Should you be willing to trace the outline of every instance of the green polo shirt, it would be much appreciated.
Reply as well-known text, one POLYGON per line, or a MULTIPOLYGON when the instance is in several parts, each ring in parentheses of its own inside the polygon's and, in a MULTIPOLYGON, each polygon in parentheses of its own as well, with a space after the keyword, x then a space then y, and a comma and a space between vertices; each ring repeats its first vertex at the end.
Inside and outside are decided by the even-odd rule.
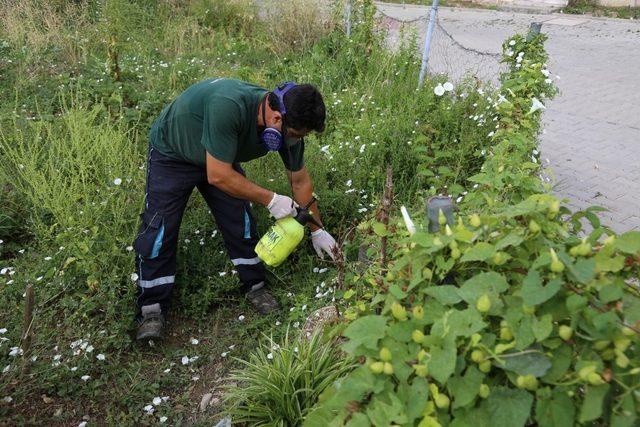
MULTIPOLYGON (((150 133, 150 141, 152 146, 164 155, 201 166, 206 167, 206 151, 221 162, 236 163, 246 162, 266 155, 268 151, 259 140, 257 121, 258 107, 267 91, 257 86, 238 80, 222 78, 204 80, 189 87, 163 110, 153 123, 150 133)), ((283 146, 279 153, 286 168, 292 171, 299 171, 303 166, 304 140, 288 148, 283 146)))

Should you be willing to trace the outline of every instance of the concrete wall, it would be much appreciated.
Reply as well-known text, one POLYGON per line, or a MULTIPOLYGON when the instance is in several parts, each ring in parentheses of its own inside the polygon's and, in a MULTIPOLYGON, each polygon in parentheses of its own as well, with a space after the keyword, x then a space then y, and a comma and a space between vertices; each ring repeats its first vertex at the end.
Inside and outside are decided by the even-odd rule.
POLYGON ((596 0, 596 4, 603 6, 620 7, 640 7, 640 0, 596 0))

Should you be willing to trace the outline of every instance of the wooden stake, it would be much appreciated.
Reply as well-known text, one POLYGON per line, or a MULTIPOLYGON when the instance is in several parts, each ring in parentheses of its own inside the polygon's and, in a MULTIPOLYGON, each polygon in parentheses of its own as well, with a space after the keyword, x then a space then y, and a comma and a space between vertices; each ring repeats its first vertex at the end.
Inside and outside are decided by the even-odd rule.
POLYGON ((22 342, 21 346, 23 353, 22 355, 23 359, 22 373, 24 375, 28 374, 30 368, 29 361, 32 338, 33 311, 35 298, 34 293, 33 286, 28 283, 26 290, 25 307, 23 317, 23 329, 21 338, 22 342))
MULTIPOLYGON (((387 165, 386 180, 382 203, 382 208, 380 214, 380 220, 385 226, 385 230, 388 230, 390 209, 393 201, 393 192, 392 169, 391 165, 387 165)), ((381 238, 381 269, 386 271, 387 259, 387 237, 386 235, 381 238)))

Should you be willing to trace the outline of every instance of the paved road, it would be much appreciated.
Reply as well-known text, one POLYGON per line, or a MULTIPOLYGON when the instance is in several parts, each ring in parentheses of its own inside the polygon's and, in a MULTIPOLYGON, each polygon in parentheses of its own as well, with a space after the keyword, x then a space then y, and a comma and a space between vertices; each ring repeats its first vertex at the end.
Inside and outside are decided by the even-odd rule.
MULTIPOLYGON (((477 9, 439 8, 439 22, 443 29, 436 28, 434 50, 430 62, 433 71, 455 73, 464 68, 476 68, 483 77, 494 76, 500 71, 494 55, 499 53, 504 39, 517 32, 525 33, 531 22, 543 22, 542 31, 548 35, 547 49, 550 55, 549 65, 561 93, 549 103, 543 117, 544 125, 541 149, 543 158, 548 158, 556 180, 555 193, 569 199, 568 205, 574 208, 584 208, 596 204, 610 210, 599 215, 603 221, 617 231, 640 230, 640 21, 596 18, 562 14, 538 15, 477 9), (449 33, 459 45, 446 36, 442 29, 449 33), (473 54, 473 50, 482 51, 484 55, 473 54)), ((428 15, 429 7, 378 3, 379 10, 388 16, 407 21, 428 15)), ((396 20, 385 18, 392 39, 397 38, 399 25, 396 20)), ((424 41, 425 19, 410 24, 418 28, 420 39, 424 41)))

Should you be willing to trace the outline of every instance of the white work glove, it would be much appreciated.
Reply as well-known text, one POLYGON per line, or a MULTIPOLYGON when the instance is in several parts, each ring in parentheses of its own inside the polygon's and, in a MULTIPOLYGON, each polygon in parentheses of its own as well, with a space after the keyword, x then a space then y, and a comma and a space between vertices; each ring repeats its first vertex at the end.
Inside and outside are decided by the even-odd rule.
POLYGON ((330 256, 332 260, 336 260, 335 259, 333 251, 336 246, 336 242, 334 238, 326 231, 322 229, 315 230, 311 233, 313 246, 316 252, 320 258, 324 259, 324 251, 330 256))
POLYGON ((267 206, 267 208, 271 214, 276 220, 289 216, 294 216, 297 214, 295 207, 299 206, 290 197, 281 195, 274 193, 273 198, 267 206))

